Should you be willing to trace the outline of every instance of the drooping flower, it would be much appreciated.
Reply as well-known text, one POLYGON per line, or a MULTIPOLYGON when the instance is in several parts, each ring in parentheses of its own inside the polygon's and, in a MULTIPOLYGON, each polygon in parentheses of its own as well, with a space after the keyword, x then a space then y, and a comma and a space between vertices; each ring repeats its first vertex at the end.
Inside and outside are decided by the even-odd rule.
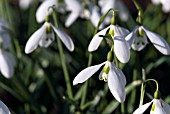
POLYGON ((4 50, 0 49, 0 71, 5 78, 11 78, 12 77, 14 72, 14 68, 16 65, 16 61, 12 54, 11 54, 4 50))
MULTIPOLYGON (((126 79, 122 71, 115 66, 114 62, 111 62, 113 58, 111 56, 111 58, 107 60, 107 61, 100 64, 88 67, 80 72, 74 79, 73 81, 73 85, 77 85, 76 84, 85 82, 87 80, 95 73, 104 65, 104 67, 102 71, 99 76, 100 81, 101 80, 108 81, 108 86, 111 92, 117 101, 122 102, 126 101, 125 100, 126 95, 125 92, 126 79)), ((113 52, 109 52, 108 55, 112 53, 113 52)))
POLYGON ((142 114, 148 109, 151 104, 152 104, 152 108, 151 109, 150 114, 170 114, 170 105, 165 102, 161 99, 153 99, 152 101, 141 106, 132 113, 135 114, 142 114))
MULTIPOLYGON (((122 1, 123 0, 99 0, 99 6, 101 7, 101 11, 103 15, 104 14, 109 10, 112 9, 116 10, 120 10, 120 11, 119 15, 121 20, 123 21, 127 21, 129 17, 129 13, 126 7, 122 1)), ((108 15, 104 22, 107 24, 109 23, 112 16, 111 14, 109 17, 108 15)))
POLYGON ((115 54, 120 62, 125 63, 129 61, 130 57, 130 51, 128 45, 128 44, 125 39, 125 36, 130 32, 127 29, 120 27, 116 25, 111 25, 102 30, 97 33, 92 39, 88 47, 88 51, 91 52, 97 50, 99 46, 103 39, 103 35, 104 37, 109 29, 109 33, 114 41, 114 50, 115 54))
POLYGON ((66 27, 68 27, 72 25, 78 17, 85 18, 85 19, 89 19, 95 27, 96 27, 99 21, 100 17, 99 10, 97 6, 92 6, 94 5, 90 2, 85 3, 81 3, 77 0, 65 0, 66 6, 67 11, 70 11, 71 12, 67 18, 65 24, 66 27))
POLYGON ((151 0, 153 4, 159 5, 157 4, 162 4, 162 8, 163 12, 167 13, 170 12, 170 0, 151 0))
POLYGON ((161 52, 161 53, 165 55, 169 55, 170 53, 170 48, 168 43, 159 35, 151 31, 149 31, 149 30, 142 26, 136 26, 132 32, 124 38, 128 41, 128 42, 130 46, 133 49, 137 51, 140 51, 145 48, 145 47, 148 43, 147 36, 148 38, 157 50, 161 52))
POLYGON ((0 114, 11 114, 7 106, 0 100, 0 114))
POLYGON ((46 18, 46 16, 51 14, 52 13, 52 9, 48 9, 53 6, 54 6, 58 12, 62 13, 65 12, 65 8, 64 4, 65 6, 64 2, 61 2, 57 0, 46 0, 43 2, 42 3, 38 8, 36 12, 36 19, 38 23, 44 22, 46 18))
POLYGON ((68 50, 72 51, 74 50, 74 46, 73 42, 69 36, 62 30, 58 28, 56 28, 49 22, 45 22, 42 26, 42 27, 38 29, 35 33, 33 33, 29 39, 26 44, 25 50, 25 54, 26 52, 27 54, 33 52, 38 46, 38 45, 42 47, 46 47, 45 48, 49 46, 55 38, 54 37, 54 31, 57 35, 67 48, 68 50))

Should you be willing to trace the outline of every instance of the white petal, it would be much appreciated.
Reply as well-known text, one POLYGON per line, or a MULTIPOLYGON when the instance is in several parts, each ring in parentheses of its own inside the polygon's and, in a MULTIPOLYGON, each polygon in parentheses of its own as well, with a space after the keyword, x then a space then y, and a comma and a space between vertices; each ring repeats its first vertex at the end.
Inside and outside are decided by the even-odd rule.
POLYGON ((9 78, 11 78, 14 72, 13 60, 12 62, 10 59, 10 58, 7 53, 9 53, 2 50, 0 50, 0 63, 1 61, 0 67, 1 73, 2 73, 4 77, 9 78))
POLYGON ((110 69, 108 76, 108 85, 111 92, 115 98, 118 102, 124 102, 125 100, 126 95, 125 91, 125 87, 124 82, 121 77, 123 75, 119 75, 122 73, 118 73, 118 74, 116 73, 120 71, 116 70, 116 69, 113 63, 112 64, 111 62, 110 69))
MULTIPOLYGON (((92 10, 90 18, 91 21, 94 26, 97 27, 98 24, 101 16, 99 12, 99 8, 96 6, 95 5, 92 9, 92 10)), ((103 25, 102 25, 98 28, 102 28, 103 25)))
POLYGON ((101 64, 88 67, 80 72, 74 79, 73 81, 73 85, 77 85, 78 83, 82 83, 88 79, 96 72, 100 69, 100 67, 106 63, 107 62, 105 62, 101 63, 101 64))
POLYGON ((43 35, 39 43, 40 46, 43 47, 47 48, 50 44, 54 41, 55 37, 53 32, 46 34, 43 35))
POLYGON ((48 12, 50 13, 53 11, 51 10, 48 11, 48 8, 54 5, 57 7, 57 0, 45 0, 39 7, 36 12, 36 19, 38 23, 40 23, 44 21, 48 13, 48 12))
POLYGON ((1 101, 0 102, 0 114, 11 114, 7 106, 1 101))
POLYGON ((73 51, 74 49, 74 44, 71 38, 70 39, 70 35, 69 37, 65 32, 60 29, 56 28, 52 25, 51 25, 53 29, 61 40, 67 48, 68 50, 73 51))
POLYGON ((9 24, 4 20, 0 18, 0 31, 5 31, 4 28, 6 29, 10 29, 9 24))
POLYGON ((114 29, 114 37, 117 36, 124 36, 124 37, 129 34, 129 30, 122 27, 120 27, 116 25, 114 26, 115 25, 111 25, 111 29, 114 29))
POLYGON ((71 12, 67 19, 66 18, 65 26, 68 27, 71 25, 72 25, 73 22, 79 17, 80 13, 81 12, 83 8, 81 4, 76 0, 65 0, 65 2, 69 11, 71 11, 71 12))
POLYGON ((136 35, 134 35, 134 40, 132 44, 132 49, 136 51, 140 51, 143 50, 148 43, 148 41, 146 36, 145 33, 143 37, 139 37, 136 35))
POLYGON ((125 84, 124 85, 125 87, 126 83, 126 78, 124 74, 121 70, 116 67, 115 66, 115 70, 116 74, 120 77, 121 81, 121 83, 125 84))
POLYGON ((132 113, 134 114, 143 114, 150 105, 152 104, 153 100, 152 101, 141 106, 132 113))
POLYGON ((7 56, 8 60, 11 62, 11 66, 14 67, 16 66, 16 59, 15 58, 12 54, 5 51, 4 52, 7 56))
POLYGON ((159 99, 154 99, 153 101, 153 105, 155 105, 155 109, 153 110, 151 110, 150 114, 167 114, 164 110, 161 103, 159 99))
POLYGON ((21 9, 27 9, 30 5, 32 2, 32 0, 19 0, 19 5, 21 9))
POLYGON ((0 33, 2 40, 2 45, 4 49, 7 49, 10 45, 10 40, 11 42, 10 35, 5 31, 0 31, 0 33))
POLYGON ((159 4, 161 0, 151 0, 153 4, 158 5, 159 4))
POLYGON ((88 47, 88 51, 91 52, 97 50, 100 44, 103 39, 102 35, 103 36, 105 36, 105 35, 107 31, 110 27, 109 25, 108 27, 102 30, 95 35, 92 39, 88 47), (101 36, 100 37, 100 35, 101 35, 101 36))
POLYGON ((164 111, 165 109, 166 114, 170 114, 170 105, 165 102, 161 99, 161 101, 164 111))
POLYGON ((115 37, 114 38, 114 51, 116 56, 121 63, 127 63, 129 61, 130 57, 130 53, 129 46, 125 39, 123 37, 119 36, 115 37))
POLYGON ((170 12, 170 0, 163 0, 159 1, 162 3, 162 10, 166 13, 170 12))
POLYGON ((158 51, 159 51, 163 54, 165 55, 169 55, 170 53, 170 48, 168 43, 159 35, 150 31, 143 27, 143 28, 147 35, 150 40, 158 51))
POLYGON ((38 46, 39 42, 45 33, 46 31, 46 23, 43 23, 45 24, 34 33, 32 35, 27 42, 25 48, 25 53, 27 54, 33 52, 38 46))

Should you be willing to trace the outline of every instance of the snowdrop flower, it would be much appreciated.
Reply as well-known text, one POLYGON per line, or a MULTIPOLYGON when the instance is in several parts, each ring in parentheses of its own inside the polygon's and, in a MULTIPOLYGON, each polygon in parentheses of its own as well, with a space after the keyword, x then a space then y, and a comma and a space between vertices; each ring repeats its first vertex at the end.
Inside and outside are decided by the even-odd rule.
POLYGON ((38 23, 40 23, 44 21, 45 21, 46 16, 52 13, 52 9, 48 9, 50 8, 48 7, 55 6, 56 9, 57 7, 57 11, 61 13, 64 13, 65 11, 64 7, 65 8, 64 4, 65 6, 64 2, 60 2, 60 0, 59 1, 57 0, 45 0, 39 7, 36 12, 36 19, 38 23))
POLYGON ((114 41, 114 52, 120 62, 125 63, 129 61, 130 57, 130 52, 128 44, 124 38, 125 38, 125 36, 130 32, 127 29, 120 27, 116 25, 111 25, 107 27, 96 34, 92 39, 89 45, 88 50, 90 52, 97 50, 99 46, 103 39, 103 35, 104 37, 109 29, 109 34, 110 34, 114 41))
POLYGON ((0 114, 11 114, 7 106, 1 101, 0 102, 0 114))
POLYGON ((49 22, 45 22, 42 26, 41 28, 40 28, 34 33, 32 35, 29 39, 26 44, 25 51, 26 54, 33 52, 38 46, 39 44, 39 46, 47 48, 52 42, 55 38, 54 36, 54 32, 55 32, 67 48, 68 50, 72 51, 74 50, 74 46, 73 42, 69 36, 62 30, 58 28, 56 28, 49 22))
POLYGON ((161 53, 165 55, 169 55, 170 53, 170 48, 167 42, 159 35, 155 33, 150 31, 144 27, 142 26, 136 26, 132 32, 127 36, 126 37, 125 39, 127 40, 130 46, 132 46, 133 49, 137 51, 141 51, 148 43, 147 36, 148 38, 157 50, 161 52, 161 53))
POLYGON ((0 64, 1 62, 0 67, 0 71, 5 78, 11 78, 12 77, 14 72, 14 68, 16 65, 16 61, 14 57, 12 57, 14 56, 4 50, 0 49, 0 64))
POLYGON ((108 81, 108 86, 111 92, 115 98, 118 102, 124 102, 125 100, 126 95, 125 92, 126 79, 122 71, 116 67, 114 63, 111 61, 113 61, 112 52, 111 50, 108 54, 108 58, 107 61, 100 64, 88 67, 80 72, 74 79, 73 81, 73 85, 77 85, 76 84, 85 82, 87 80, 95 73, 104 65, 104 67, 102 71, 99 76, 100 81, 101 80, 108 81))
MULTIPOLYGON (((120 16, 119 14, 121 20, 123 21, 127 21, 129 16, 129 13, 126 7, 121 0, 99 0, 99 6, 101 7, 101 11, 103 15, 104 14, 109 10, 111 9, 120 10, 120 14, 119 12, 120 16)), ((105 23, 108 24, 110 22, 111 14, 110 16, 107 16, 106 20, 105 18, 105 23)))
POLYGON ((150 113, 151 114, 170 114, 170 105, 165 102, 161 99, 153 99, 152 101, 141 106, 132 113, 135 114, 143 114, 152 103, 152 107, 150 113))
POLYGON ((170 0, 152 0, 152 3, 157 5, 161 3, 162 4, 162 8, 163 12, 167 13, 170 12, 170 0))
POLYGON ((85 3, 80 3, 79 1, 75 0, 65 0, 67 10, 71 12, 67 18, 65 24, 66 27, 68 27, 72 25, 78 17, 85 18, 85 19, 89 19, 95 27, 96 27, 99 21, 101 16, 99 12, 99 8, 97 6, 93 6, 91 2, 85 3))

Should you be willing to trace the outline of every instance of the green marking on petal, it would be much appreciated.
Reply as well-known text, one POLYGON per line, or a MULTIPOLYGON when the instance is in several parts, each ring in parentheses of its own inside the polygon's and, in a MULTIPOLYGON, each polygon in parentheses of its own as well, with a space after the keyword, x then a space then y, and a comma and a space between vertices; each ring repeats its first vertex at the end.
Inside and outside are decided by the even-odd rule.
POLYGON ((46 32, 47 34, 52 32, 52 30, 51 26, 47 26, 46 28, 46 32))
POLYGON ((152 111, 156 110, 155 109, 155 104, 153 102, 151 110, 152 111))
POLYGON ((111 36, 112 37, 114 37, 114 31, 115 30, 111 29, 110 28, 109 33, 111 36))

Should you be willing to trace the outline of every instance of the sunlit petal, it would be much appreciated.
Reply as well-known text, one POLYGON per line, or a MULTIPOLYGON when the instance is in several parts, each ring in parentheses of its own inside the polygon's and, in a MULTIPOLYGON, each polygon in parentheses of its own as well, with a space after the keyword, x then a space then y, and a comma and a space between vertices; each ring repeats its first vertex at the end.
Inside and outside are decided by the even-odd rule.
POLYGON ((74 79, 73 81, 73 85, 77 85, 78 83, 82 83, 88 79, 96 72, 102 67, 100 66, 102 66, 107 62, 105 62, 101 63, 101 64, 88 67, 80 72, 74 79))
POLYGON ((115 25, 111 25, 111 29, 114 29, 114 37, 119 36, 124 36, 124 37, 129 34, 129 30, 126 29, 122 27, 115 25))
POLYGON ((121 70, 116 67, 115 68, 115 73, 120 77, 121 83, 123 83, 125 87, 126 83, 126 78, 124 74, 121 70))
MULTIPOLYGON (((124 80, 123 82, 121 77, 120 79, 120 75, 115 72, 116 69, 113 63, 111 63, 110 68, 110 70, 108 76, 108 85, 111 92, 115 98, 118 102, 124 102, 125 100, 126 95, 125 91, 124 80)), ((119 72, 118 69, 117 72, 119 72)))
POLYGON ((168 43, 159 35, 150 31, 143 27, 143 28, 151 42, 152 42, 155 48, 163 54, 165 55, 169 55, 170 53, 170 48, 168 43))
POLYGON ((25 48, 25 53, 27 54, 33 52, 38 46, 39 42, 44 34, 45 34, 46 30, 46 23, 43 23, 45 24, 34 33, 32 35, 27 42, 25 48))
POLYGON ((71 38, 70 39, 70 35, 69 37, 65 32, 60 29, 56 28, 52 25, 51 25, 53 29, 61 40, 67 48, 68 50, 73 51, 74 49, 74 44, 71 38))
POLYGON ((88 47, 88 51, 91 52, 97 50, 100 44, 103 39, 103 35, 104 37, 107 31, 110 27, 109 25, 108 27, 102 30, 95 35, 92 39, 88 47))
POLYGON ((0 62, 1 62, 0 66, 0 70, 4 77, 9 78, 11 78, 14 72, 14 70, 13 61, 11 61, 9 56, 8 56, 7 52, 6 52, 2 50, 0 50, 0 62))
POLYGON ((42 22, 44 21, 47 15, 47 14, 52 12, 52 10, 51 8, 48 12, 49 7, 53 6, 53 5, 57 6, 58 2, 57 4, 57 0, 45 0, 39 7, 36 12, 36 18, 37 22, 41 23, 42 22))
POLYGON ((0 114, 11 114, 7 106, 1 101, 0 102, 0 114))
POLYGON ((130 57, 130 53, 129 46, 125 39, 123 37, 119 36, 115 37, 114 38, 114 51, 116 56, 121 63, 127 63, 129 61, 130 57))
POLYGON ((133 114, 143 114, 150 105, 152 104, 153 100, 152 101, 141 106, 134 111, 133 114))

